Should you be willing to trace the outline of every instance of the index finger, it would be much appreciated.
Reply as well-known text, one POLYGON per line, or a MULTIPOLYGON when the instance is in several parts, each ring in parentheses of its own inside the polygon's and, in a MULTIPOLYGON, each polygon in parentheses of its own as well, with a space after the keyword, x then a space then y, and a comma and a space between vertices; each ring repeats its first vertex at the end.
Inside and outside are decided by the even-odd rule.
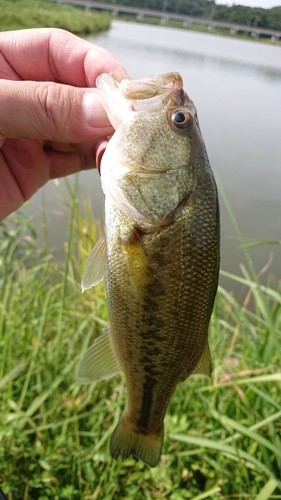
POLYGON ((128 77, 126 70, 106 49, 99 47, 64 30, 53 28, 34 29, 5 32, 0 33, 0 51, 1 55, 0 70, 0 78, 16 80, 52 81, 80 87, 94 87, 97 76, 102 73, 111 73, 119 81, 128 77))

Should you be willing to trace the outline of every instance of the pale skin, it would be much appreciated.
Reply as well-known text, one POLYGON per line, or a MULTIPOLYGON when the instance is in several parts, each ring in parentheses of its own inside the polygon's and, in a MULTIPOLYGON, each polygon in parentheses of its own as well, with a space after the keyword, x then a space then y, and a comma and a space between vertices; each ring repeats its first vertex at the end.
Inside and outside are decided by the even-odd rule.
POLYGON ((99 163, 108 139, 113 132, 95 86, 96 77, 102 73, 110 73, 119 81, 128 77, 127 72, 117 60, 106 50, 63 30, 48 28, 0 33, 0 221, 16 210, 50 179, 61 177, 86 169, 93 168, 99 163))

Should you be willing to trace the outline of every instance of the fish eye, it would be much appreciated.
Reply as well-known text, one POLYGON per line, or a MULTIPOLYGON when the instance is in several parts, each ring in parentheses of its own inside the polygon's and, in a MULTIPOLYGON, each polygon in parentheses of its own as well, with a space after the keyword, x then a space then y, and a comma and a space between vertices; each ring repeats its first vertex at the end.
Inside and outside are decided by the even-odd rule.
POLYGON ((171 117, 171 122, 176 129, 181 130, 185 130, 190 126, 191 122, 191 117, 189 113, 184 109, 177 109, 172 112, 171 117))

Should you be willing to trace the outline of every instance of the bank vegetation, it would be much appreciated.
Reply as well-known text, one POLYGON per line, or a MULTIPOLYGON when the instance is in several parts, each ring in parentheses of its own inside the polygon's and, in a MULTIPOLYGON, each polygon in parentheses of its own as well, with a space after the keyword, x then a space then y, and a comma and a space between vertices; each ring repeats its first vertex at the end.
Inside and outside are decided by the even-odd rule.
POLYGON ((179 384, 170 403, 165 420, 165 437, 162 457, 158 467, 151 469, 131 457, 124 462, 112 460, 109 453, 109 439, 124 407, 126 398, 124 379, 121 375, 110 380, 83 386, 76 382, 77 366, 83 354, 108 322, 105 292, 102 284, 81 295, 80 281, 86 259, 101 231, 94 222, 89 203, 79 212, 77 183, 74 189, 69 189, 70 197, 63 215, 70 220, 64 264, 57 263, 46 246, 38 241, 31 221, 16 213, 0 225, 0 409, 1 419, 0 442, 0 486, 11 500, 95 500, 181 500, 185 499, 200 500, 268 500, 281 498, 281 294, 277 287, 262 285, 253 266, 250 249, 244 248, 246 264, 242 266, 240 275, 234 276, 222 271, 228 279, 228 289, 219 288, 210 328, 210 342, 213 364, 213 379, 193 377, 179 384), (241 304, 231 291, 233 281, 239 282, 245 299, 241 304))
POLYGON ((0 31, 23 29, 28 28, 53 27, 62 28, 77 34, 87 34, 97 32, 108 29, 110 25, 110 13, 92 11, 87 12, 80 8, 64 4, 59 4, 42 0, 0 0, 0 31))
MULTIPOLYGON (((219 4, 219 1, 209 0, 141 0, 114 0, 115 5, 116 4, 168 12, 184 15, 237 24, 263 28, 271 30, 281 30, 281 5, 273 8, 267 9, 257 7, 253 8, 246 6, 236 5, 236 2, 231 6, 219 4)), ((108 0, 99 0, 105 3, 112 3, 108 0)))

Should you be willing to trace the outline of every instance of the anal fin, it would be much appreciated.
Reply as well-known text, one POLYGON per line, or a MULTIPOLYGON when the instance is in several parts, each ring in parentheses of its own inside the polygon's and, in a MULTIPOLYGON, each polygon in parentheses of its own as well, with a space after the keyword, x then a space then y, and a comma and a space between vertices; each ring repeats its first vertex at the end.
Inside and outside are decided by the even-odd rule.
POLYGON ((211 359, 209 345, 208 340, 207 340, 202 354, 194 370, 192 371, 191 375, 203 375, 209 377, 211 377, 211 359))
POLYGON ((105 329, 103 334, 95 340, 94 344, 87 350, 79 365, 77 379, 81 383, 89 383, 107 379, 114 376, 122 371, 120 364, 114 351, 113 344, 110 333, 110 326, 105 329))

